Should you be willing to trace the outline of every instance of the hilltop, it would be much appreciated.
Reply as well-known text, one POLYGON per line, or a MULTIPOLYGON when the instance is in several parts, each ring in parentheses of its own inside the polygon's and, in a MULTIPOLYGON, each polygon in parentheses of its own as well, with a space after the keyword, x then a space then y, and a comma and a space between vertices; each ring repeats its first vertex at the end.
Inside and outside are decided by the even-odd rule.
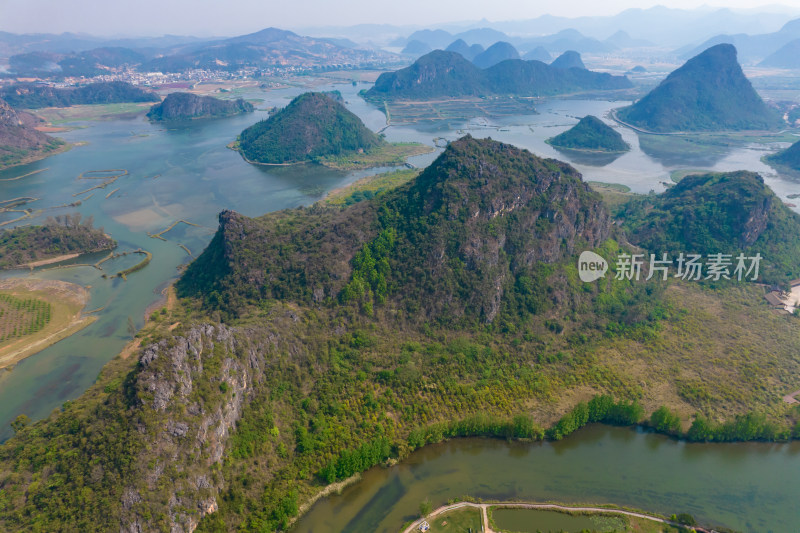
POLYGON ((519 53, 510 43, 499 41, 488 48, 484 51, 476 55, 472 60, 473 64, 482 69, 485 69, 503 61, 510 59, 520 59, 519 53))
POLYGON ((800 276, 798 260, 800 256, 800 216, 792 211, 765 185, 762 177, 752 172, 739 171, 730 173, 713 173, 701 175, 689 175, 660 195, 638 199, 628 204, 621 214, 631 242, 653 253, 667 253, 674 258, 681 252, 707 255, 719 253, 736 255, 739 251, 751 256, 759 252, 764 259, 760 269, 762 280, 773 283, 785 283, 800 276))
POLYGON ((153 106, 147 114, 147 118, 152 121, 221 117, 245 113, 254 111, 254 106, 240 98, 235 100, 223 100, 209 96, 200 96, 189 93, 176 92, 170 94, 160 103, 153 106))
MULTIPOLYGON (((15 436, 0 448, 0 529, 211 532, 245 530, 286 531, 299 511, 327 488, 373 466, 401 459, 417 448, 453 437, 480 436, 525 440, 560 439, 590 421, 630 425, 653 413, 667 414, 670 424, 652 426, 675 435, 687 427, 689 440, 784 439, 800 436, 797 413, 779 400, 800 373, 795 317, 778 315, 762 304, 763 287, 750 284, 705 290, 700 283, 614 280, 615 256, 629 249, 604 203, 569 165, 491 140, 465 138, 452 142, 428 168, 396 187, 342 208, 320 204, 252 218, 226 210, 209 246, 186 270, 175 288, 182 298, 159 314, 138 335, 144 344, 135 357, 112 359, 89 391, 33 425, 23 416, 14 421, 15 436), (576 260, 582 250, 594 250, 610 261, 610 275, 594 284, 579 281, 576 260)), ((742 191, 735 186, 728 189, 733 201, 742 191)))
POLYGON ((800 38, 791 41, 774 52, 761 61, 758 66, 763 67, 767 67, 787 69, 796 69, 800 68, 800 38))
POLYGON ((368 151, 385 143, 380 137, 364 126, 360 119, 346 108, 342 103, 323 93, 304 93, 294 99, 285 107, 267 119, 259 122, 243 131, 239 137, 239 149, 248 160, 259 163, 280 164, 308 161, 323 157, 341 155, 349 152, 368 151))
POLYGON ((283 232, 283 223, 270 214, 261 219, 250 219, 229 211, 220 216, 220 229, 206 252, 191 265, 177 287, 182 296, 219 295, 215 303, 230 314, 245 304, 255 287, 248 279, 254 270, 261 273, 254 282, 262 293, 287 297, 305 304, 342 299, 370 309, 382 301, 402 307, 417 305, 417 316, 452 320, 471 319, 491 322, 500 313, 505 295, 514 292, 509 282, 541 263, 555 263, 565 258, 579 245, 598 246, 610 233, 609 217, 596 194, 591 192, 572 168, 558 161, 542 160, 508 145, 466 137, 449 145, 443 154, 414 180, 369 202, 361 202, 341 211, 305 212, 296 228, 317 227, 313 233, 283 232), (369 269, 349 280, 350 263, 366 252, 377 262, 386 261, 376 274, 369 269), (238 249, 253 252, 247 271, 232 267, 238 249), (301 254, 278 254, 276 248, 300 238, 304 243, 301 254), (508 168, 490 179, 474 173, 473 168, 508 168), (541 211, 556 195, 562 207, 558 215, 541 211), (301 285, 284 276, 290 272, 306 280, 301 285), (433 262, 439 265, 433 273, 425 266, 433 262), (460 260, 471 266, 465 270, 457 266, 460 260), (557 216, 558 224, 546 222, 557 216), (340 228, 332 233, 324 228, 340 228))
POLYGON ((731 44, 722 44, 712 47, 691 59, 672 73, 647 95, 633 105, 616 111, 618 118, 637 127, 654 132, 682 132, 736 130, 768 130, 776 128, 781 124, 777 112, 767 107, 745 76, 738 62, 736 49, 731 44))
POLYGON ((468 60, 471 61, 478 55, 484 52, 484 48, 479 44, 468 45, 463 39, 457 39, 447 46, 445 51, 458 53, 468 60))
POLYGON ((624 152, 630 150, 630 146, 623 140, 621 134, 594 116, 588 115, 580 120, 577 124, 568 130, 545 141, 555 147, 577 150, 608 152, 624 152))
POLYGON ((31 109, 46 107, 66 107, 74 105, 119 103, 128 102, 157 102, 161 99, 156 93, 134 86, 126 82, 98 82, 78 87, 62 88, 36 84, 16 84, 5 87, 0 90, 0 97, 16 108, 31 109))
POLYGON ((764 159, 767 163, 774 164, 781 166, 787 167, 793 170, 800 171, 800 141, 797 141, 789 147, 776 153, 766 156, 764 159))
POLYGON ((553 67, 538 61, 526 61, 518 59, 505 60, 483 70, 471 63, 458 53, 436 50, 418 59, 413 65, 394 72, 384 73, 377 79, 375 85, 363 95, 368 101, 379 102, 386 100, 445 97, 505 95, 530 96, 552 95, 591 90, 613 90, 631 88, 632 84, 625 76, 617 76, 580 69, 565 69, 553 67))
POLYGON ((574 68, 581 69, 586 69, 580 54, 576 51, 568 50, 556 58, 551 64, 552 67, 566 69, 574 68))
POLYGON ((31 114, 12 109, 6 102, 0 99, 0 169, 20 164, 38 159, 54 153, 66 145, 63 141, 51 137, 35 129, 40 120, 31 114))

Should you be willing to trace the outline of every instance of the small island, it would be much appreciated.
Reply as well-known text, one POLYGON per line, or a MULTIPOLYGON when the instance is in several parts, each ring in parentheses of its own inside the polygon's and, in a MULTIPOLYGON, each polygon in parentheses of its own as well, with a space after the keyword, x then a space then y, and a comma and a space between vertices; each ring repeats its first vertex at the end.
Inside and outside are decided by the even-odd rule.
POLYGON ((547 143, 557 148, 592 152, 613 153, 626 152, 630 150, 630 145, 624 141, 619 133, 598 118, 592 115, 586 115, 574 127, 556 136, 546 140, 547 143))
POLYGON ((403 164, 407 157, 433 151, 431 147, 416 143, 387 143, 384 138, 368 129, 358 117, 347 109, 340 100, 326 93, 310 92, 296 97, 285 107, 268 118, 244 130, 237 141, 228 146, 238 151, 250 163, 268 165, 287 165, 313 162, 340 169, 350 169, 403 164))
POLYGON ((19 227, 9 230, 0 231, 0 269, 29 268, 51 264, 71 259, 83 254, 113 249, 118 244, 101 229, 94 228, 91 216, 81 222, 81 214, 63 215, 54 218, 48 218, 44 225, 19 227))
POLYGON ((209 96, 200 96, 190 93, 176 92, 170 94, 160 103, 153 106, 147 114, 148 119, 155 122, 160 121, 181 120, 224 117, 253 112, 255 107, 250 103, 240 98, 235 100, 224 100, 209 96))

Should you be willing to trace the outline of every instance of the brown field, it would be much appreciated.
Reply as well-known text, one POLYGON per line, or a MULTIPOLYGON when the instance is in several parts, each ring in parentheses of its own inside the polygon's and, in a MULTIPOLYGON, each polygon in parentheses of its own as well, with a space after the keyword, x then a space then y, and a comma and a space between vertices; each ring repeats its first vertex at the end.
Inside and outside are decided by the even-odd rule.
POLYGON ((81 313, 89 298, 88 290, 78 285, 61 281, 13 278, 0 281, 0 362, 0 368, 12 366, 24 358, 34 354, 78 331, 94 321, 97 317, 83 317, 81 313))

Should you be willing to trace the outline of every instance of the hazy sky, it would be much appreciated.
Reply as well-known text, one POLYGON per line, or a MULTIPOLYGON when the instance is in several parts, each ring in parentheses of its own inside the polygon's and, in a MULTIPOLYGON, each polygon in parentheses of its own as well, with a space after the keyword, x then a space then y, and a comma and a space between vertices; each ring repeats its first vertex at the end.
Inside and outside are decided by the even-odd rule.
MULTIPOLYGON (((364 23, 414 24, 421 25, 458 21, 486 19, 492 21, 531 18, 547 13, 572 17, 582 15, 610 15, 631 7, 647 7, 659 4, 677 8, 694 8, 706 5, 735 8, 754 8, 766 3, 752 0, 710 0, 704 1, 682 0, 659 1, 613 0, 559 0, 555 1, 505 0, 332 0, 60 0, 0 0, 0 30, 18 33, 33 32, 83 32, 99 35, 158 35, 166 33, 204 35, 232 35, 245 33, 271 26, 286 28, 364 23)), ((780 4, 800 9, 800 0, 781 0, 780 4)))

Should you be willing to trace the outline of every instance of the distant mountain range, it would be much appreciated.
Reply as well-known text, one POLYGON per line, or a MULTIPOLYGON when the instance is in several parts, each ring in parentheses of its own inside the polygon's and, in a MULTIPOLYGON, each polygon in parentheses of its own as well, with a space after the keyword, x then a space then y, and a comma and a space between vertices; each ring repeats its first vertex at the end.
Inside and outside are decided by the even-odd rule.
POLYGON ((721 44, 712 47, 686 62, 683 66, 673 72, 652 91, 633 105, 616 111, 618 118, 637 127, 654 132, 710 131, 731 130, 773 130, 781 124, 777 111, 767 107, 745 76, 737 60, 735 47, 729 44, 721 44))
POLYGON ((311 67, 338 64, 366 65, 374 62, 392 59, 392 55, 381 51, 347 48, 334 43, 327 39, 317 39, 298 35, 292 32, 275 28, 268 28, 258 32, 226 39, 187 46, 172 54, 156 58, 145 64, 143 68, 150 71, 175 72, 193 68, 222 70, 246 67, 300 66, 311 67))
POLYGON ((463 39, 457 39, 447 46, 446 51, 457 52, 470 61, 472 61, 478 55, 484 52, 484 47, 479 44, 468 45, 463 39))
POLYGON ((783 25, 779 31, 761 34, 723 34, 717 35, 694 47, 686 47, 679 50, 680 57, 684 59, 692 56, 714 45, 724 43, 734 45, 739 52, 739 58, 744 63, 755 63, 770 56, 772 64, 766 66, 781 66, 782 61, 786 61, 785 57, 777 58, 772 57, 777 51, 791 42, 800 39, 800 18, 790 21, 783 25))
POLYGON ((786 44, 759 63, 759 67, 767 67, 787 69, 800 69, 800 38, 791 41, 786 44))
POLYGON ((365 98, 374 102, 386 100, 438 97, 505 95, 530 96, 551 95, 591 90, 613 90, 630 88, 633 84, 625 77, 575 68, 556 68, 538 61, 526 61, 519 59, 506 60, 486 69, 479 68, 457 53, 436 50, 418 59, 409 67, 392 72, 382 74, 371 89, 365 93, 365 98))
POLYGON ((485 50, 474 57, 473 64, 482 69, 488 68, 508 59, 520 59, 518 51, 508 42, 500 41, 495 43, 485 50))
POLYGON ((129 47, 113 46, 89 47, 100 40, 78 40, 66 37, 56 39, 56 43, 46 47, 36 45, 31 36, 16 36, 12 34, 0 34, 0 46, 13 50, 23 49, 21 53, 10 55, 7 76, 94 76, 124 65, 135 66, 140 70, 170 72, 195 69, 232 70, 244 67, 263 67, 284 66, 317 67, 331 65, 351 65, 370 66, 377 62, 381 63, 397 61, 394 55, 384 51, 361 49, 350 40, 305 37, 286 30, 268 28, 254 33, 225 39, 199 40, 193 38, 115 41, 131 43, 129 47), (153 44, 140 48, 135 44, 153 44), (64 49, 74 42, 76 47, 64 49))

